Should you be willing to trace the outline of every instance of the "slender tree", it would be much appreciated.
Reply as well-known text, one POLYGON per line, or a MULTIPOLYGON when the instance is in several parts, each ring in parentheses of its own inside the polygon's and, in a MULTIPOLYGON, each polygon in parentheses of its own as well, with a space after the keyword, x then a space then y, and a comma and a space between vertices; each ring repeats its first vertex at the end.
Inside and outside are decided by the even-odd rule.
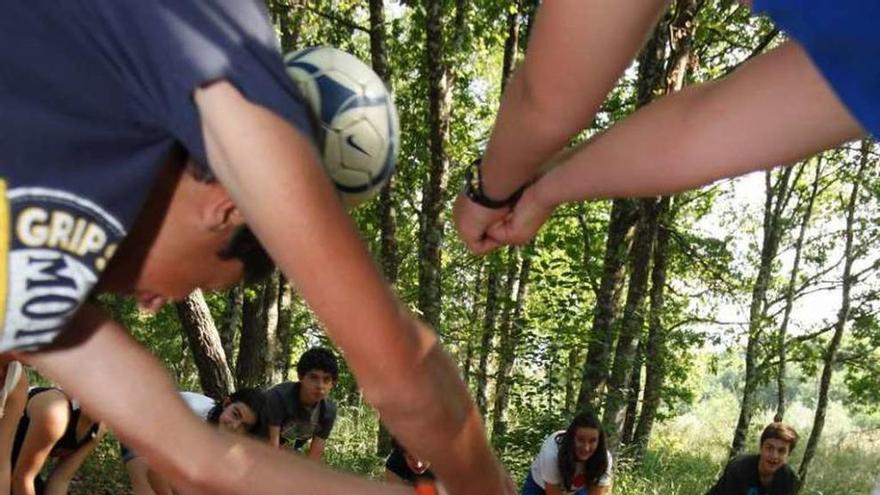
POLYGON ((485 419, 487 411, 487 390, 489 357, 493 348, 498 306, 498 272, 497 267, 490 266, 500 264, 500 256, 496 253, 492 253, 489 257, 486 284, 486 298, 482 329, 482 335, 476 377, 476 386, 475 395, 478 408, 485 419))
POLYGON ((631 234, 636 216, 634 201, 626 199, 613 200, 607 232, 602 276, 596 298, 596 302, 577 402, 580 408, 598 405, 595 397, 603 391, 608 376, 610 357, 614 339, 614 322, 618 315, 624 279, 626 261, 630 248, 631 234))
POLYGON ((834 327, 834 333, 823 354, 823 367, 819 385, 819 391, 813 425, 799 469, 799 478, 796 492, 800 492, 809 472, 809 468, 814 457, 824 427, 832 376, 843 336, 850 318, 851 292, 858 280, 853 275, 853 265, 858 255, 854 245, 856 214, 860 189, 869 161, 872 143, 868 138, 861 142, 861 157, 856 172, 853 176, 851 189, 846 208, 845 243, 843 257, 844 263, 841 290, 841 304, 834 327))
POLYGON ((209 309, 201 291, 196 290, 181 302, 175 304, 178 316, 197 367, 201 388, 206 395, 218 400, 230 394, 234 390, 232 374, 227 364, 226 357, 221 341, 209 309))
POLYGON ((794 248, 795 255, 790 273, 789 280, 784 292, 785 304, 782 320, 776 336, 776 345, 778 349, 778 362, 776 382, 777 388, 777 408, 774 417, 774 421, 779 422, 783 421, 786 408, 785 384, 787 355, 786 350, 786 342, 791 313, 794 305, 796 287, 800 269, 800 265, 806 232, 811 219, 816 198, 818 194, 822 168, 822 156, 816 160, 814 179, 804 207, 797 239, 794 248))
POLYGON ((513 310, 511 315, 505 319, 500 332, 498 364, 495 398, 492 415, 492 439, 496 440, 504 436, 507 428, 505 417, 508 405, 514 364, 516 359, 517 348, 522 332, 523 321, 522 314, 528 291, 528 284, 531 271, 533 244, 523 249, 516 285, 515 295, 511 303, 513 310))
POLYGON ((639 200, 641 213, 635 235, 629 264, 631 268, 625 305, 611 372, 608 382, 603 418, 607 434, 607 445, 612 452, 616 452, 621 442, 625 416, 625 407, 629 384, 636 352, 643 329, 648 276, 650 271, 650 257, 657 226, 657 205, 654 199, 639 200))
POLYGON ((794 167, 790 166, 778 172, 769 171, 765 172, 765 185, 766 189, 763 222, 763 240, 759 267, 752 289, 752 296, 750 304, 745 362, 745 373, 740 412, 729 454, 731 459, 742 452, 755 405, 755 395, 760 378, 758 366, 758 353, 762 344, 767 320, 768 303, 767 298, 770 281, 782 234, 785 209, 791 197, 792 173, 794 167), (777 180, 773 184, 772 177, 777 174, 777 180))

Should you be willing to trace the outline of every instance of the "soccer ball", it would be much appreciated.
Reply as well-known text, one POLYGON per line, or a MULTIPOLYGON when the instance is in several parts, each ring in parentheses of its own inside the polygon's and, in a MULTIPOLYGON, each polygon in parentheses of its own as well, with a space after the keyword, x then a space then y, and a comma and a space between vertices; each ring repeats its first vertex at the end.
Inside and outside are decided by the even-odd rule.
POLYGON ((346 206, 353 207, 375 196, 394 171, 399 139, 398 117, 393 101, 383 82, 373 70, 355 56, 331 47, 311 47, 285 55, 286 69, 313 110, 324 130, 322 156, 324 166, 346 206))

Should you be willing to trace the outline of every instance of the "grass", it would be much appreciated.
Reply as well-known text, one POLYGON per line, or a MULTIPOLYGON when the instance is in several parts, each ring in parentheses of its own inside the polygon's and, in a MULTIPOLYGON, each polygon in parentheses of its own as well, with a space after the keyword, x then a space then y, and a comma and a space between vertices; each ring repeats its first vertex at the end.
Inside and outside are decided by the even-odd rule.
MULTIPOLYGON (((637 466, 624 460, 615 462, 614 495, 703 495, 715 481, 723 466, 738 408, 734 398, 717 397, 699 403, 689 412, 657 425, 644 462, 637 466)), ((880 430, 854 424, 840 405, 830 408, 822 443, 813 462, 802 495, 867 495, 880 475, 880 430)), ((376 455, 375 438, 378 425, 376 415, 365 406, 341 405, 325 456, 327 463, 337 469, 375 478, 382 477, 384 459, 376 455)), ((111 439, 104 441, 84 466, 71 489, 71 494, 131 494, 123 467, 119 460, 117 443, 111 439)), ((543 438, 560 419, 555 417, 545 421, 530 416, 528 423, 513 428, 502 458, 517 482, 523 478, 538 448, 532 444, 543 438)), ((788 419, 802 434, 802 439, 792 459, 792 466, 798 469, 813 413, 805 407, 792 407, 788 419)), ((755 451, 760 428, 772 413, 763 410, 756 415, 747 449, 755 451)))

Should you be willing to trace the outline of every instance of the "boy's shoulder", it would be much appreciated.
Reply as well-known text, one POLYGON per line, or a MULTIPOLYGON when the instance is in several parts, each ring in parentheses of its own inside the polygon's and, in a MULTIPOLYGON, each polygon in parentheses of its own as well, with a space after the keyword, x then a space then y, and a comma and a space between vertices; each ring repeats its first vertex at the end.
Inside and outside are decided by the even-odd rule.
POLYGON ((750 483, 758 480, 758 473, 759 455, 755 454, 746 454, 735 457, 728 463, 724 470, 724 474, 729 480, 750 483))

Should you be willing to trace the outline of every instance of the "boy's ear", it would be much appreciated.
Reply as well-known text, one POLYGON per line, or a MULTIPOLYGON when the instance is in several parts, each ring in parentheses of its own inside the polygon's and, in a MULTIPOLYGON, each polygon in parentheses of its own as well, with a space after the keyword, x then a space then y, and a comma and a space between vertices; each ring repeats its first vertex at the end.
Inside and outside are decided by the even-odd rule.
POLYGON ((206 215, 209 228, 213 231, 224 231, 233 230, 244 223, 244 219, 236 205, 226 191, 218 184, 214 184, 208 201, 206 204, 206 215))

